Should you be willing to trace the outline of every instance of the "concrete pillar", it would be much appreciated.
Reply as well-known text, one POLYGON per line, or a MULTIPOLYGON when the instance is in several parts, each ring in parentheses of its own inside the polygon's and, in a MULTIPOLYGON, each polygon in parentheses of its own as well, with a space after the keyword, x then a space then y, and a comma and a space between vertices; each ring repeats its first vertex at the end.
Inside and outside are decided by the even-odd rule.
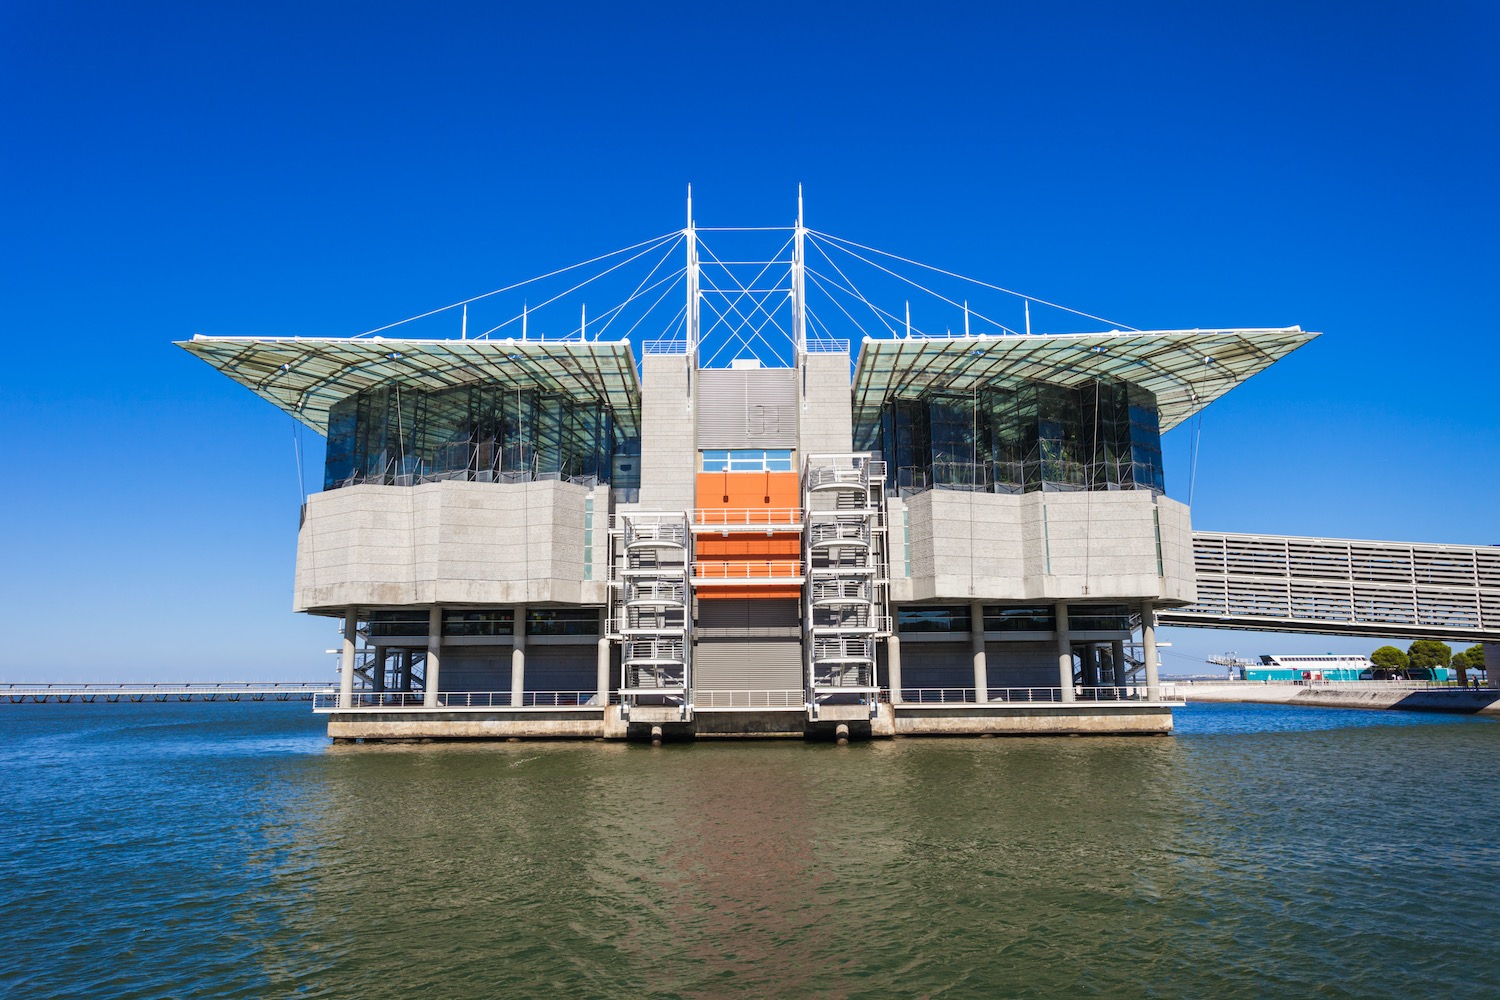
POLYGON ((1124 645, 1123 640, 1112 640, 1110 654, 1113 681, 1114 685, 1122 694, 1125 687, 1128 668, 1125 658, 1124 645))
POLYGON ((890 691, 890 700, 893 705, 902 703, 901 645, 899 637, 893 633, 886 639, 887 651, 888 680, 890 691))
POLYGON ((987 659, 985 650, 983 604, 975 602, 970 604, 970 640, 973 663, 973 671, 976 703, 984 703, 988 701, 987 659))
POLYGON ((1493 643, 1487 642, 1482 644, 1486 677, 1486 686, 1490 688, 1500 687, 1500 643, 1493 643))
POLYGON ((439 707, 440 658, 442 634, 442 612, 440 607, 435 605, 430 608, 428 640, 424 681, 424 707, 431 708, 439 707))
POLYGON ((407 648, 401 650, 399 664, 399 683, 400 691, 404 693, 410 693, 412 688, 412 669, 413 651, 407 648))
POLYGON ((386 662, 388 654, 388 648, 376 645, 373 663, 372 676, 372 682, 373 690, 377 693, 384 693, 386 676, 386 662))
POLYGON ((1072 702, 1076 700, 1073 676, 1073 666, 1070 630, 1068 616, 1068 606, 1064 601, 1056 604, 1056 633, 1059 676, 1059 685, 1061 689, 1061 701, 1072 702))
POLYGON ((1153 601, 1144 601, 1141 606, 1142 632, 1142 641, 1148 700, 1155 701, 1160 700, 1160 689, 1158 659, 1155 634, 1154 609, 1153 601))
POLYGON ((340 689, 339 708, 349 708, 353 707, 353 682, 355 663, 355 650, 358 616, 357 609, 351 607, 345 610, 340 667, 340 689))
POLYGON ((600 706, 608 706, 610 691, 610 642, 607 636, 608 608, 600 612, 600 636, 597 647, 596 672, 597 699, 600 706))
POLYGON ((524 606, 517 606, 514 613, 513 637, 514 641, 511 671, 511 707, 522 707, 524 703, 525 680, 526 610, 524 606))

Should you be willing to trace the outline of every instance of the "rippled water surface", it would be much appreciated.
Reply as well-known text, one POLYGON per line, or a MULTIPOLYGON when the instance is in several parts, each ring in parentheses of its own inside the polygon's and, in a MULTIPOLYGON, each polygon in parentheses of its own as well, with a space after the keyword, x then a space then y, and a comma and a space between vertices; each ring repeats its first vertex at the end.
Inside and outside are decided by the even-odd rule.
POLYGON ((84 705, 0 706, 5 793, 0 808, 0 920, 6 943, 0 995, 106 997, 944 996, 1500 996, 1500 798, 1494 793, 1500 726, 1487 720, 1385 712, 1203 704, 1179 712, 1176 738, 907 740, 850 745, 774 743, 642 747, 600 743, 331 746, 305 705, 84 705))

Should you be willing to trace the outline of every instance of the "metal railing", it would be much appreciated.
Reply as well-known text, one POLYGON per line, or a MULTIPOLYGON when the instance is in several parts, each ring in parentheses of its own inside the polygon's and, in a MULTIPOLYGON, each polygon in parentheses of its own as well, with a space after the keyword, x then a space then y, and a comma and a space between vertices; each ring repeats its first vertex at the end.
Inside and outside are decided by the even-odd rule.
POLYGON ((698 561, 693 562, 693 575, 701 581, 714 580, 743 581, 798 579, 802 578, 802 564, 796 560, 744 561, 698 561))
MULTIPOLYGON (((1116 687, 1078 687, 1073 689, 1074 697, 1072 703, 1081 704, 1132 702, 1159 703, 1179 701, 1174 684, 1161 684, 1157 698, 1152 700, 1146 686, 1116 687)), ((1001 687, 987 689, 988 703, 1052 703, 1065 704, 1061 687, 1001 687)), ((902 687, 903 702, 922 704, 976 704, 974 687, 926 688, 910 688, 902 687)))
POLYGON ((627 578, 626 584, 625 603, 684 605, 687 586, 680 580, 653 580, 637 581, 627 578))
POLYGON ((801 525, 803 518, 802 508, 768 508, 696 508, 692 513, 694 525, 711 527, 748 525, 761 528, 778 525, 801 525))
POLYGON ((850 350, 850 341, 846 339, 824 338, 816 338, 808 337, 805 342, 805 354, 836 354, 840 353, 847 354, 850 350))
POLYGON ((814 490, 827 487, 849 486, 863 488, 871 480, 867 473, 867 467, 822 466, 813 468, 808 472, 808 487, 814 490))
POLYGON ((643 355, 685 355, 687 351, 687 339, 645 341, 641 346, 643 355))
POLYGON ((625 539, 627 547, 637 545, 668 545, 680 548, 686 545, 687 527, 682 516, 678 515, 670 519, 644 519, 629 515, 625 519, 625 539))
MULTIPOLYGON (((436 707, 445 709, 462 708, 508 708, 599 707, 598 691, 523 691, 520 707, 513 705, 511 691, 488 691, 458 692, 438 692, 436 707)), ((380 692, 358 691, 352 694, 351 709, 409 709, 426 707, 425 696, 420 692, 380 692)), ((338 692, 316 694, 313 699, 314 711, 342 710, 338 692)))
POLYGON ((738 708, 791 708, 804 709, 806 705, 805 691, 799 690, 745 690, 715 691, 695 690, 691 699, 695 708, 711 709, 738 708))
POLYGON ((70 702, 76 699, 88 704, 101 699, 106 702, 228 701, 305 700, 332 689, 328 682, 207 682, 199 683, 0 683, 0 700, 8 699, 12 703, 70 702))
POLYGON ((812 659, 814 663, 843 660, 874 661, 874 640, 867 637, 846 637, 813 638, 812 659))

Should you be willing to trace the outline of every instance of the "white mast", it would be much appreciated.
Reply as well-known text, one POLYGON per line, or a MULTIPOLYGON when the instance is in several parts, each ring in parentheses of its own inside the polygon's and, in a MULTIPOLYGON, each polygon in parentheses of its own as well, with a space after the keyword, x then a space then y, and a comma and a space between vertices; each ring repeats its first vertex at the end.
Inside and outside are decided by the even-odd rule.
POLYGON ((802 185, 798 184, 797 218, 794 230, 794 245, 791 271, 793 336, 796 353, 799 357, 806 354, 807 345, 805 319, 804 240, 806 231, 804 223, 802 185))
POLYGON ((686 274, 687 296, 686 325, 687 351, 695 366, 699 344, 700 323, 699 316, 699 265, 698 252, 692 208, 691 184, 687 196, 687 224, 685 232, 687 247, 687 270, 686 274))

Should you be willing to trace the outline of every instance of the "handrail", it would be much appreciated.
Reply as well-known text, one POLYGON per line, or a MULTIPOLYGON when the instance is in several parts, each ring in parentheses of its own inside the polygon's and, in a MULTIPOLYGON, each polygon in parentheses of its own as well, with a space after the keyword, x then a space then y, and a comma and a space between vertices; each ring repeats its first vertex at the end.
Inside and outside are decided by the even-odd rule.
POLYGON ((802 578, 802 563, 797 560, 740 561, 713 561, 695 560, 693 567, 693 576, 706 580, 740 580, 802 578))
MULTIPOLYGON (((1074 687, 1072 703, 1138 702, 1153 703, 1178 701, 1175 684, 1160 684, 1157 698, 1151 698, 1150 689, 1143 685, 1122 687, 1074 687)), ((1062 687, 987 688, 988 702, 1039 702, 1065 704, 1062 687)), ((905 702, 925 704, 936 703, 983 704, 975 701, 973 687, 939 688, 902 688, 902 697, 905 702)))
POLYGON ((790 690, 732 690, 716 691, 694 690, 692 698, 694 708, 806 708, 806 695, 802 689, 790 690))
MULTIPOLYGON (((584 691, 523 691, 520 707, 512 704, 512 691, 438 692, 436 708, 505 708, 600 707, 597 690, 584 691)), ((352 694, 352 704, 346 707, 357 709, 407 709, 427 707, 425 694, 418 692, 383 692, 357 691, 352 694)), ((315 694, 313 701, 314 711, 345 709, 337 692, 315 694)))
POLYGON ((762 526, 788 524, 801 524, 803 519, 803 508, 768 508, 697 508, 692 511, 693 525, 698 526, 725 526, 748 525, 762 526))

